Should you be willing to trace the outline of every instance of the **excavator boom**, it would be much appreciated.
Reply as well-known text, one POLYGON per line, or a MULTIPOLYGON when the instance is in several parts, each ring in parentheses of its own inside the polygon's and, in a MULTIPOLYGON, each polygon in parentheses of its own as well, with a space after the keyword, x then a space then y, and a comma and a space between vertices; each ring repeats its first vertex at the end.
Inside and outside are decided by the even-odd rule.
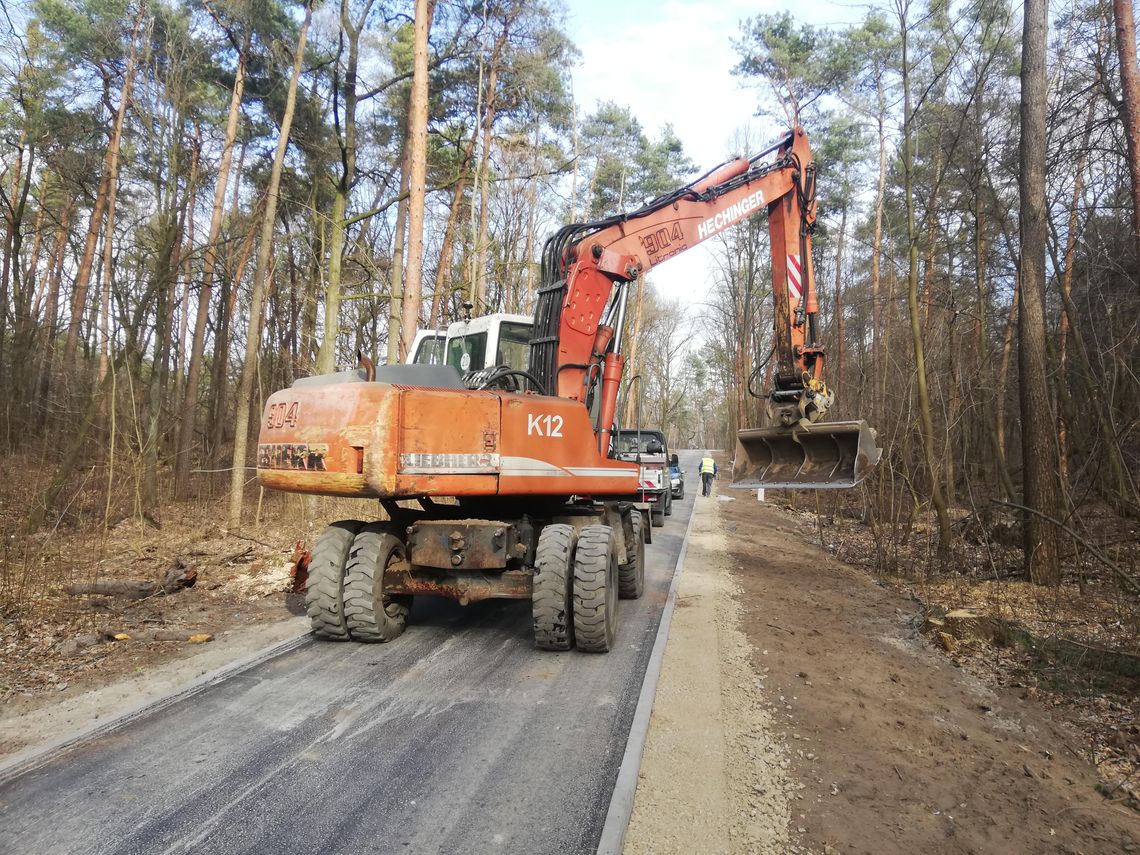
POLYGON ((811 236, 815 219, 815 168, 806 134, 798 127, 771 149, 753 157, 732 160, 691 184, 655 200, 639 210, 599 221, 566 226, 546 243, 530 355, 530 375, 553 394, 590 404, 599 396, 595 429, 599 450, 605 453, 617 414, 617 396, 625 363, 620 346, 629 286, 652 268, 766 208, 768 214, 774 307, 773 383, 766 397, 773 426, 740 431, 733 479, 739 486, 818 488, 855 486, 880 459, 874 432, 863 422, 823 423, 834 396, 823 383, 825 349, 818 337, 818 311, 811 252, 811 236), (775 151, 775 161, 764 164, 760 159, 775 151))

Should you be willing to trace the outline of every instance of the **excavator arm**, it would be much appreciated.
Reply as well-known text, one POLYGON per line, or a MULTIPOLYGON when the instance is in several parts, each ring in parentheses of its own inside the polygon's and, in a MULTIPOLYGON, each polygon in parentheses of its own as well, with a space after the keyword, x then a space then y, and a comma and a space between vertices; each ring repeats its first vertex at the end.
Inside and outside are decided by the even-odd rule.
POLYGON ((734 478, 744 486, 851 487, 879 461, 873 433, 862 421, 819 425, 833 399, 823 380, 825 350, 818 338, 818 305, 812 268, 811 235, 815 217, 815 169, 806 133, 798 127, 771 149, 752 157, 732 160, 694 182, 655 200, 638 210, 594 222, 565 226, 545 243, 530 357, 530 376, 547 392, 582 402, 594 412, 599 451, 606 453, 614 423, 624 364, 621 338, 630 286, 653 267, 697 245, 763 209, 767 209, 770 238, 775 326, 775 370, 768 408, 776 426, 740 432, 734 478), (775 151, 775 161, 762 164, 761 159, 775 151))

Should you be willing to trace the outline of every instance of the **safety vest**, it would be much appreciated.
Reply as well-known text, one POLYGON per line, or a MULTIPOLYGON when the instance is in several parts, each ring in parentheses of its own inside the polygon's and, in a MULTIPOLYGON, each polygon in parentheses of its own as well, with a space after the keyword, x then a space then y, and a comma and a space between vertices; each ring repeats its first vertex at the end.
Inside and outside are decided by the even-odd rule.
POLYGON ((701 460, 700 469, 700 474, 714 474, 715 470, 715 461, 710 457, 706 457, 701 460))

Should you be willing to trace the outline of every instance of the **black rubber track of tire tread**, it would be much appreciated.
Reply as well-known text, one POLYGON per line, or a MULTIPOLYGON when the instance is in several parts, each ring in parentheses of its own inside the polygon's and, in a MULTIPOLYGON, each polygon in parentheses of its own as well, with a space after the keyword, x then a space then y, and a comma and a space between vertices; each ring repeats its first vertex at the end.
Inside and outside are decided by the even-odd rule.
POLYGON ((532 613, 535 644, 541 649, 560 651, 569 650, 574 642, 571 592, 573 587, 574 561, 577 531, 571 524, 550 524, 541 530, 536 551, 532 596, 532 613))
POLYGON ((594 525, 583 528, 580 532, 574 560, 574 627, 575 639, 579 649, 588 652, 606 652, 610 649, 616 629, 608 625, 607 599, 610 593, 607 576, 613 556, 613 532, 608 526, 594 525))
POLYGON ((631 526, 635 540, 635 559, 625 564, 619 566, 618 585, 619 597, 623 599, 637 599, 641 597, 644 589, 644 519, 639 511, 633 510, 631 514, 631 526))
POLYGON ((331 524, 324 529, 314 546, 310 560, 305 597, 306 612, 309 618, 313 632, 320 637, 333 640, 348 640, 349 633, 343 610, 343 589, 345 565, 356 534, 363 525, 361 521, 343 520, 331 524))
POLYGON ((651 523, 652 527, 664 527, 664 512, 651 509, 650 513, 651 523))
POLYGON ((404 631, 408 609, 405 604, 390 601, 377 615, 376 607, 376 584, 382 585, 383 571, 395 545, 403 550, 403 544, 390 525, 377 523, 364 527, 357 535, 353 543, 346 568, 344 594, 344 613, 349 633, 353 640, 365 642, 385 642, 393 640, 404 631))

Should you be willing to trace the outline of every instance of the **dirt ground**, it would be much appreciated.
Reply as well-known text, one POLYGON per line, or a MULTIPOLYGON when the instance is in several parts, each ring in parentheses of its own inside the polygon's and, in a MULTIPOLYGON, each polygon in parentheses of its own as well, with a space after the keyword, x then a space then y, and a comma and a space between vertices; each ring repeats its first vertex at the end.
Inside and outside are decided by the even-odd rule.
POLYGON ((627 844, 627 853, 709 852, 919 853, 1140 853, 1140 815, 1099 794, 1097 773, 1081 753, 1082 739, 1027 689, 1002 689, 961 669, 922 634, 918 604, 807 544, 795 518, 742 492, 698 502, 694 539, 684 569, 676 618, 666 653, 627 844), (699 625, 684 630, 685 615, 701 610, 699 625), (684 686, 686 674, 702 683, 684 686))
POLYGON ((202 674, 248 656, 269 645, 308 630, 300 595, 290 593, 297 540, 311 542, 326 521, 375 513, 374 502, 363 506, 336 500, 318 500, 306 506, 296 496, 265 502, 259 522, 247 525, 240 534, 226 534, 217 520, 217 503, 170 505, 160 528, 136 518, 123 519, 102 537, 83 527, 59 526, 21 542, 13 536, 0 558, 0 759, 87 727, 98 718, 157 697, 202 674), (69 584, 160 581, 175 564, 196 573, 192 588, 136 599, 119 596, 69 595, 69 584))

